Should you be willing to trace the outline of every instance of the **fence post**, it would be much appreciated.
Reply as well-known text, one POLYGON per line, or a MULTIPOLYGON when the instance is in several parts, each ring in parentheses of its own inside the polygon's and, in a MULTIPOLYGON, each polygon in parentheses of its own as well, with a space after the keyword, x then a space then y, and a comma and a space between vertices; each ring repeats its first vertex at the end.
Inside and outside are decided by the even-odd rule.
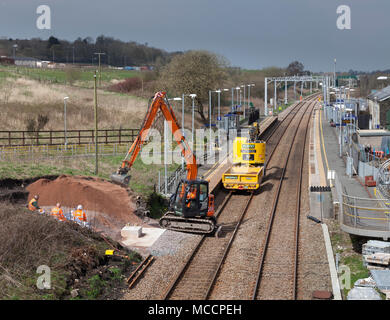
POLYGON ((22 143, 24 147, 25 145, 25 133, 23 130, 22 135, 22 143))
POLYGON ((11 145, 11 131, 9 131, 8 134, 9 145, 11 145))
POLYGON ((52 143, 52 130, 50 130, 50 146, 52 143))
POLYGON ((357 224, 357 215, 356 202, 356 198, 354 198, 354 224, 355 228, 357 224))
POLYGON ((107 145, 108 142, 108 130, 105 130, 105 141, 107 145))
POLYGON ((119 145, 121 142, 121 128, 119 128, 119 145))

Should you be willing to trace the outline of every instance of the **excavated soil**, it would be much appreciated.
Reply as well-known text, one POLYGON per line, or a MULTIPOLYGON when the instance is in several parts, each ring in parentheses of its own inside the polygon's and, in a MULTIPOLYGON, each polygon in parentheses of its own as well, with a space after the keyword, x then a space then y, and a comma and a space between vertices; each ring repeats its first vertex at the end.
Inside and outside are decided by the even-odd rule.
POLYGON ((120 231, 125 224, 138 225, 142 225, 142 219, 135 214, 136 206, 136 200, 130 189, 124 188, 105 180, 97 178, 78 176, 71 176, 63 175, 54 180, 46 179, 38 180, 27 187, 28 194, 28 202, 35 194, 39 195, 39 206, 54 206, 57 202, 61 203, 62 207, 76 208, 80 203, 87 212, 87 218, 96 231, 100 231, 108 235, 112 238, 118 241, 120 240, 120 231))

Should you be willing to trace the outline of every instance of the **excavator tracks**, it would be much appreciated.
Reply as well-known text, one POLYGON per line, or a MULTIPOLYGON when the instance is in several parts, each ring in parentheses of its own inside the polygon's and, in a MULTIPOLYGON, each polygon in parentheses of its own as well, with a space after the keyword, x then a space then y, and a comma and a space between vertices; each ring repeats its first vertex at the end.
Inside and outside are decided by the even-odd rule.
POLYGON ((172 212, 168 212, 160 219, 159 223, 162 228, 170 230, 182 232, 186 232, 200 234, 209 234, 213 233, 216 229, 216 221, 214 217, 206 218, 184 218, 177 216, 172 212))

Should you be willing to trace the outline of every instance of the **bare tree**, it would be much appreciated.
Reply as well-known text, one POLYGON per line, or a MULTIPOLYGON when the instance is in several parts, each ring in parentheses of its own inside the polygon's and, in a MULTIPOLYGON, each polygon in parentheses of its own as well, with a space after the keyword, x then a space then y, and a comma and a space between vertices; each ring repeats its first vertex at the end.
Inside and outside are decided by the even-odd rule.
POLYGON ((298 75, 303 75, 304 71, 304 66, 301 62, 297 61, 293 61, 295 62, 291 62, 287 68, 287 73, 289 76, 298 75))
POLYGON ((175 56, 169 64, 162 69, 159 81, 160 88, 168 91, 169 93, 179 95, 183 93, 190 94, 195 93, 198 107, 197 111, 204 122, 208 122, 204 113, 203 104, 208 101, 208 94, 209 90, 215 90, 221 86, 227 75, 225 69, 228 63, 224 57, 205 51, 189 51, 182 55, 175 56))

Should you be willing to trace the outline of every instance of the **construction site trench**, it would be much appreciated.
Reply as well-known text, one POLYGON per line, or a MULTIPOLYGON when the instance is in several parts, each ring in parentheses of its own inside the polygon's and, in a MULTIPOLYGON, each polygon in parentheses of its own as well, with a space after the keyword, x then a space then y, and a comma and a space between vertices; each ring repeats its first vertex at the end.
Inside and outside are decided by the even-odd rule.
POLYGON ((23 180, 9 179, 0 180, 0 201, 9 201, 13 203, 23 204, 27 204, 35 195, 39 195, 39 206, 50 209, 59 202, 66 213, 81 204, 87 213, 88 221, 95 231, 102 233, 117 241, 120 241, 120 232, 124 225, 128 224, 133 225, 142 225, 142 217, 137 216, 137 197, 130 189, 119 186, 103 179, 91 177, 61 175, 59 176, 46 176, 23 180))

